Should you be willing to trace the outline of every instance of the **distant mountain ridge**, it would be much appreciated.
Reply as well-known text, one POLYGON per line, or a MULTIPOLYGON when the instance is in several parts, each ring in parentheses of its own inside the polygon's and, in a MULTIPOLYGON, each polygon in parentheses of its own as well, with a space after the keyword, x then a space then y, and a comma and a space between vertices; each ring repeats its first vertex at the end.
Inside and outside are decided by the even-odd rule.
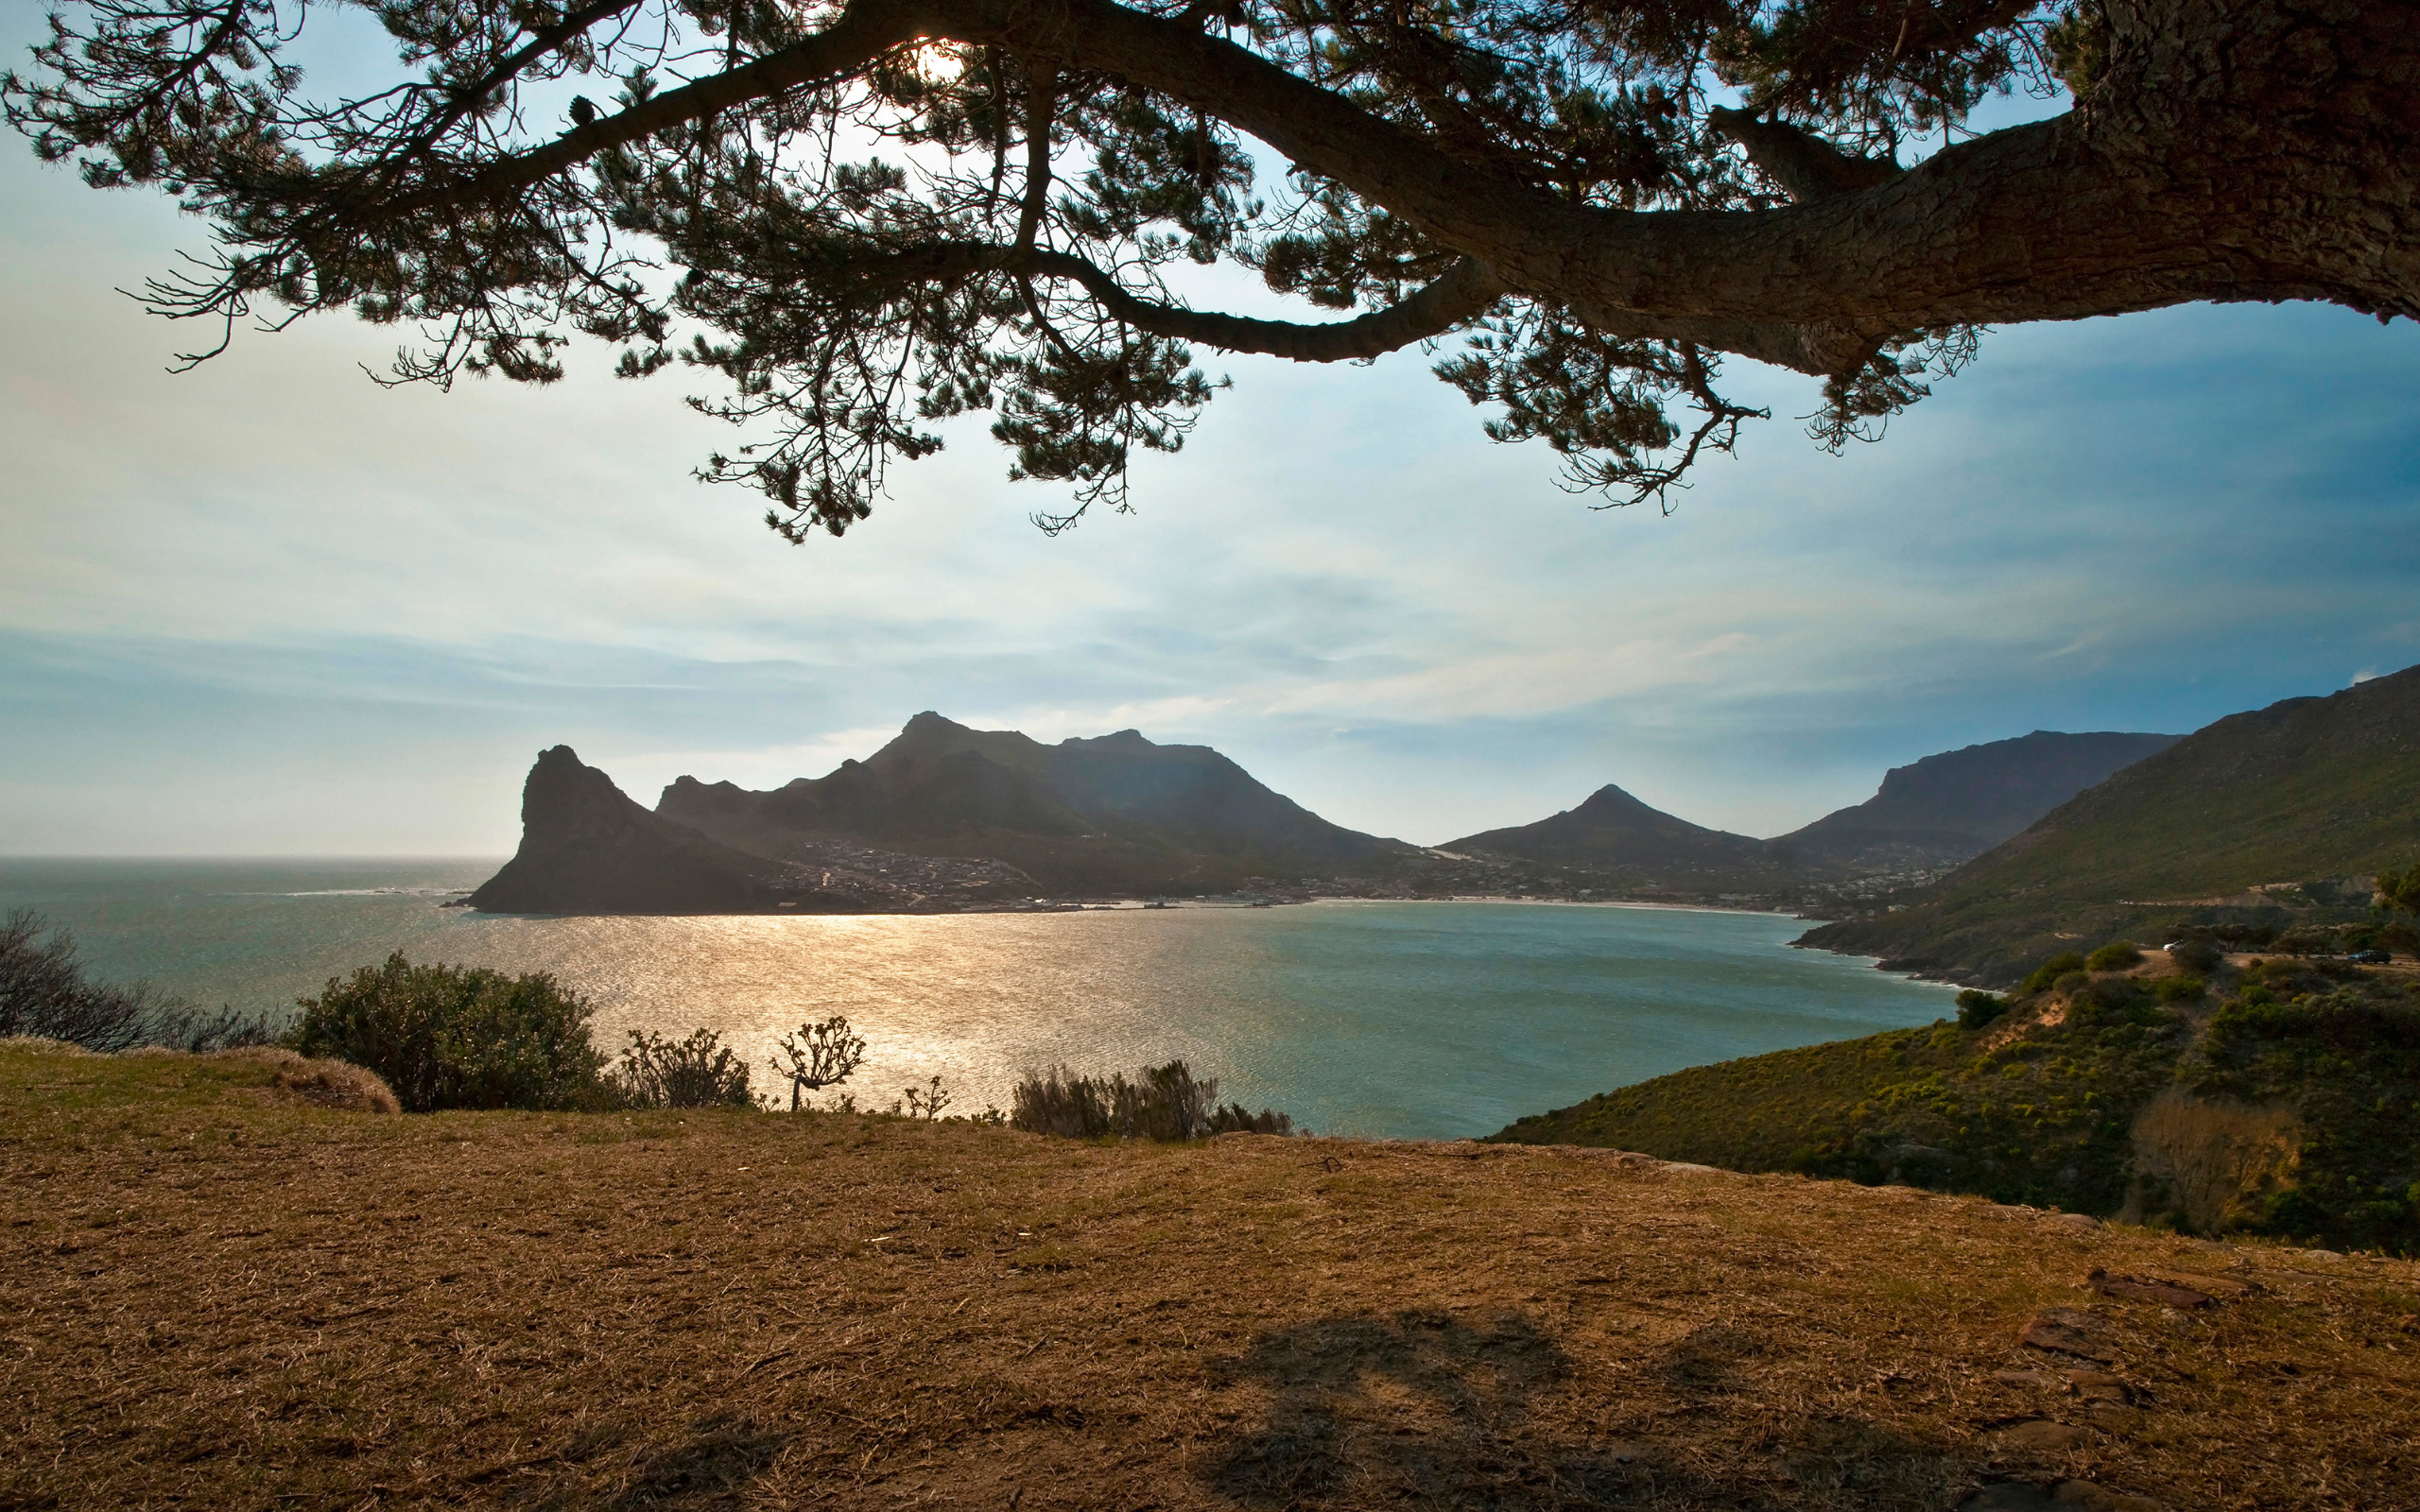
POLYGON ((1929 868, 1964 862, 2023 830, 2057 807, 2112 774, 2166 748, 2182 737, 2168 734, 2110 732, 2067 733, 2036 730, 2025 736, 1966 747, 1888 770, 1876 796, 1769 842, 1790 865, 1841 872, 1883 872, 1929 868))
POLYGON ((766 793, 683 777, 666 788, 655 812, 740 850, 779 859, 818 839, 840 838, 910 853, 991 856, 1017 866, 1051 893, 1226 892, 1252 877, 1325 876, 1380 867, 1416 848, 1337 826, 1266 787, 1231 760, 1209 747, 1154 744, 1133 730, 1046 745, 1015 731, 978 731, 929 711, 915 716, 879 752, 818 778, 802 778, 766 793))
POLYGON ((2012 980, 2033 963, 2073 943, 2196 922, 2288 921, 2294 908, 2363 910, 2368 895, 2360 879, 2420 859, 2420 666, 2319 697, 2293 698, 2221 719, 2089 789, 1883 918, 1846 921, 1809 932, 1802 944, 1888 957, 1894 965, 1991 983, 2012 980))
POLYGON ((1527 825, 1492 830, 1447 842, 1443 850, 1492 854, 1669 886, 1763 888, 1817 879, 1929 869, 1963 862, 2000 842, 2116 770, 2167 747, 2179 736, 2110 732, 2070 734, 2037 730, 2028 735, 1933 755, 1887 773, 1876 796, 1771 841, 1708 829, 1655 809, 1610 783, 1575 808, 1527 825))
POLYGON ((1447 842, 1441 850, 1455 852, 1478 851, 1601 873, 1636 874, 1666 883, 1692 881, 1710 876, 1727 878, 1772 868, 1763 840, 1707 829, 1654 809, 1614 784, 1606 784, 1575 808, 1527 825, 1488 831, 1447 842))

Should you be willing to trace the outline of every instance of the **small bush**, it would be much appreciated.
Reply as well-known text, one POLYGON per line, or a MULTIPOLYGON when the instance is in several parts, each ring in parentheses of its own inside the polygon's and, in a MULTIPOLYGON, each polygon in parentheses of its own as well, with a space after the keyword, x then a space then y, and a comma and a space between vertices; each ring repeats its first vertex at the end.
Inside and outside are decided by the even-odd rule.
POLYGON ((2168 953, 2171 960, 2185 971, 2197 976, 2206 976, 2223 963, 2225 956, 2221 947, 2207 939, 2187 939, 2169 946, 2168 953))
POLYGON ((929 1122, 939 1122, 944 1108, 952 1102, 954 1095, 944 1085, 942 1076, 937 1074, 930 1077, 927 1085, 923 1088, 911 1087, 904 1090, 902 1102, 893 1106, 892 1111, 899 1114, 903 1108, 907 1116, 929 1122))
POLYGON ((2092 978, 2086 971, 2079 969, 2069 971, 2062 974, 2049 984, 2050 989, 2057 996, 2072 1000, 2091 985, 2092 978))
POLYGON ((684 1040, 671 1041, 657 1034, 633 1032, 608 1081, 623 1105, 635 1108, 694 1108, 752 1106, 749 1068, 743 1059, 721 1044, 717 1032, 700 1027, 684 1040))
POLYGON ((2003 1014, 2010 1005, 2005 999, 1987 991, 1970 988, 1960 992, 1956 1000, 1958 1011, 1957 1022, 1961 1028, 1970 1030, 1981 1028, 2003 1014))
POLYGON ((2280 954, 2297 956, 2337 954, 2342 947, 2338 932, 2326 926, 2304 925, 2290 929, 2278 935, 2270 946, 2280 954))
POLYGON ((2120 939, 2109 942, 2091 953, 2084 963, 2087 970, 2097 973, 2130 970, 2143 960, 2143 952, 2131 940, 2120 939))
POLYGON ((767 1063, 775 1074, 791 1082, 790 1111, 800 1111, 805 1092, 823 1090, 846 1080, 861 1064, 867 1042, 854 1032, 845 1016, 835 1015, 819 1022, 804 1022, 794 1034, 786 1034, 776 1044, 780 1055, 767 1063))
POLYGON ((1209 1132, 1214 1134, 1228 1133, 1250 1133, 1274 1135, 1289 1135, 1293 1133, 1292 1119, 1287 1114, 1263 1108, 1257 1114, 1248 1112, 1240 1103, 1230 1103, 1216 1109, 1211 1116, 1209 1132))
POLYGON ((2086 960, 2080 953, 2066 952, 2053 956, 2036 967, 2020 984, 2017 990, 2021 995, 2037 993, 2052 987, 2060 977, 2071 972, 2084 971, 2086 960))
POLYGON ((298 1000, 303 1016, 286 1038, 287 1046, 306 1056, 331 1057, 367 1067, 385 1078, 407 1112, 446 1108, 579 1108, 609 1103, 613 1093, 598 1078, 605 1059, 589 1041, 590 1004, 543 972, 511 977, 492 970, 443 965, 412 966, 399 951, 380 966, 360 968, 350 979, 330 978, 320 997, 298 1000))
POLYGON ((71 934, 62 927, 44 935, 46 920, 33 910, 18 909, 0 920, 0 1036, 55 1040, 105 1055, 147 1045, 197 1052, 268 1044, 276 1039, 265 1019, 222 1008, 213 1014, 143 983, 121 987, 89 979, 71 934))
POLYGON ((2153 992, 2160 1003, 2170 1005, 2199 1001, 2207 994, 2207 982, 2201 977, 2189 975, 2175 975, 2159 979, 2153 992))
POLYGON ((1196 1079, 1183 1060, 1142 1070, 1135 1080, 1119 1072, 1106 1077, 1080 1075, 1063 1065, 1046 1073, 1028 1074, 1014 1090, 1009 1125, 1021 1130, 1075 1138, 1126 1137, 1177 1143, 1226 1131, 1291 1132, 1291 1119, 1268 1109, 1251 1115, 1239 1105, 1217 1106, 1217 1078, 1196 1079))
POLYGON ((2103 1027, 2131 1022, 2146 1022, 2156 1016, 2152 1010, 2154 996, 2138 979, 2115 975, 2083 980, 2073 992, 2068 1022, 2078 1027, 2103 1027))

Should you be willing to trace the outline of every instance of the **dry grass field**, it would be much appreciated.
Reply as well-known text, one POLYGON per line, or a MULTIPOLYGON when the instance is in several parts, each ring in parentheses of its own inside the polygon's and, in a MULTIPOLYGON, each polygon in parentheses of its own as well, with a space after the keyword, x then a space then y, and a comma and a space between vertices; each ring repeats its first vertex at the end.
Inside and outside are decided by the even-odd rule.
POLYGON ((1084 1145, 958 1125, 751 1113, 376 1115, 320 1106, 256 1058, 78 1056, 0 1047, 0 1508, 381 1507, 1554 1508, 2407 1508, 2420 1505, 2420 1264, 2261 1247, 2224 1247, 1909 1191, 1701 1172, 1604 1151, 1230 1137, 1190 1147, 1084 1145), (2093 1271, 2197 1284, 2221 1300, 2186 1309, 2087 1288, 2093 1271), (2036 1335, 2082 1354, 2020 1343, 2046 1309, 2067 1309, 2036 1335))

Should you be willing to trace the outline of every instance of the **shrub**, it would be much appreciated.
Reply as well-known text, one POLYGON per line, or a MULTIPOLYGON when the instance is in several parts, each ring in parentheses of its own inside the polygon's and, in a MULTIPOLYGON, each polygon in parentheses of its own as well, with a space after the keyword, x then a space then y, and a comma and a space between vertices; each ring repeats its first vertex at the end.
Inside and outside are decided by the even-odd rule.
POLYGON ((2224 962, 2224 951, 2209 939, 2187 939, 2173 944, 2167 950, 2170 959, 2184 971, 2194 975, 2205 976, 2224 962))
POLYGON ((867 1043, 853 1032, 846 1017, 835 1015, 822 1021, 803 1023, 795 1034, 786 1034, 776 1046, 781 1056, 767 1062, 773 1072, 792 1083, 791 1112, 800 1111, 804 1093, 836 1085, 847 1079, 861 1063, 867 1043))
POLYGON ((62 927, 43 937, 46 920, 33 910, 18 909, 0 921, 0 1037, 25 1036, 60 1040, 103 1054, 149 1045, 196 1052, 268 1044, 276 1039, 264 1017, 243 1015, 227 1006, 211 1013, 143 983, 121 987, 89 979, 71 934, 62 927))
POLYGON ((2080 1027, 2100 1027, 2134 1022, 2144 1022, 2155 1016, 2151 1012, 2153 997, 2141 981, 2129 977, 2113 975, 2081 981, 2073 991, 2068 1022, 2080 1027))
MULTIPOLYGON (((953 1094, 944 1087, 942 1076, 937 1074, 930 1077, 925 1088, 911 1087, 904 1090, 903 1101, 907 1116, 930 1122, 940 1120, 943 1110, 953 1099, 953 1094)), ((901 1110, 902 1104, 895 1104, 892 1110, 895 1114, 901 1110)))
POLYGON ((335 1057, 373 1070, 386 1079, 407 1112, 446 1108, 569 1108, 596 1107, 613 1099, 598 1074, 605 1061, 589 1041, 590 1004, 543 972, 511 977, 490 969, 412 964, 398 951, 380 966, 360 968, 350 979, 330 978, 320 997, 298 1000, 303 1015, 285 1041, 302 1055, 335 1057))
POLYGON ((2198 1001, 2206 995, 2208 983, 2201 977, 2189 975, 2174 975, 2160 979, 2153 989, 2158 1002, 2170 1005, 2198 1001))
POLYGON ((2341 941, 2336 931, 2326 926, 2302 924, 2277 935, 2272 943, 2272 948, 2283 954, 2294 955, 2331 954, 2341 950, 2341 941))
POLYGON ((2020 984, 2017 990, 2020 994, 2037 993, 2050 988, 2061 977, 2068 973, 2084 970, 2086 965, 2085 959, 2080 953, 2066 952, 2053 956, 2037 966, 2020 984))
POLYGON ((2131 940, 2120 939, 2112 941, 2092 952, 2085 961, 2086 969, 2097 973, 2128 970, 2139 964, 2143 958, 2143 952, 2131 940))
POLYGON ((1256 1114, 1248 1112, 1240 1103, 1230 1103, 1214 1110, 1210 1121, 1209 1133, 1252 1133, 1276 1135, 1293 1134, 1292 1121, 1288 1114, 1264 1108, 1256 1114))
POLYGON ((1217 1106, 1217 1078, 1196 1079, 1183 1060, 1176 1060, 1155 1068, 1145 1068, 1134 1080, 1120 1073, 1104 1077, 1080 1075, 1063 1066, 1025 1076, 1014 1089, 1010 1125, 1021 1130, 1075 1138, 1136 1137, 1174 1143, 1227 1131, 1291 1132, 1291 1120, 1266 1108, 1256 1115, 1247 1113, 1240 1105, 1217 1106))
POLYGON ((2080 969, 2069 971, 2060 975, 2049 984, 2051 991, 2058 996, 2070 999, 2075 998, 2090 986, 2092 979, 2088 971, 2080 969))
POLYGON ((671 1041, 652 1032, 644 1035, 634 1030, 608 1081, 623 1105, 635 1108, 693 1108, 752 1106, 749 1067, 741 1057, 720 1044, 718 1033, 702 1027, 682 1041, 671 1041))
POLYGON ((2010 1005, 2005 999, 1987 991, 1970 988, 1961 991, 1956 999, 1959 1027, 1970 1030, 1981 1028, 2002 1015, 2010 1005))

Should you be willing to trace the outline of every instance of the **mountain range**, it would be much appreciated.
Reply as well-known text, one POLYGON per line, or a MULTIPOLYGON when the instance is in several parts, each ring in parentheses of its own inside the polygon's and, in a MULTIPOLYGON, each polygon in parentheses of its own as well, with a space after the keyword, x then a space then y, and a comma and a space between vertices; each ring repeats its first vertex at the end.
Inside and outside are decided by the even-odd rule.
POLYGON ((1667 886, 1699 882, 1734 889, 1767 889, 1824 879, 1914 871, 1958 864, 1991 848, 2109 775, 2176 742, 2173 735, 2109 732, 2071 734, 2038 730, 2022 737, 1969 747, 1889 770, 1875 797, 1771 841, 1706 829, 1650 807, 1616 786, 1606 785, 1574 809, 1533 823, 1464 836, 1440 848, 1447 851, 1494 854, 1617 878, 1651 879, 1667 886))
POLYGON ((542 754, 524 786, 524 837, 516 857, 472 897, 475 907, 521 912, 895 911, 1027 906, 1041 899, 1320 889, 1394 897, 1474 891, 1646 892, 1656 896, 1784 895, 1815 880, 1948 864, 1978 852, 2125 762, 2164 747, 2174 736, 2040 733, 1935 756, 1889 773, 1874 798, 1774 841, 1705 829, 1654 809, 1612 784, 1564 814, 1426 849, 1337 826, 1266 786, 1210 747, 1156 744, 1134 730, 1046 744, 1014 731, 979 731, 927 711, 871 757, 764 792, 682 776, 647 810, 563 746, 542 754))
POLYGON ((473 907, 521 912, 929 911, 1020 904, 1045 898, 1232 893, 1254 883, 1378 873, 1417 848, 1337 826, 1268 788, 1209 747, 1155 744, 1132 730, 1046 745, 1014 731, 977 731, 928 711, 871 757, 764 792, 683 776, 666 787, 650 813, 564 746, 542 754, 524 786, 522 847, 511 862, 472 896, 473 907))
POLYGON ((2420 861, 2420 666, 2318 697, 2293 698, 2220 720, 2094 785, 1930 886, 1894 899, 1895 911, 1814 930, 1803 944, 1884 957, 1889 966, 1994 985, 2011 981, 2049 954, 2126 933, 2146 938, 2175 927, 2239 922, 2270 925, 2366 911, 2376 871, 2420 861))
POLYGON ((1017 867, 1049 893, 1225 892, 1254 877, 1352 874, 1412 850, 1411 846, 1337 826, 1264 786, 1234 762, 1208 747, 1155 744, 1132 730, 1046 745, 1015 731, 979 731, 929 712, 912 717, 895 738, 864 762, 851 760, 821 779, 801 778, 768 793, 682 778, 664 790, 656 813, 745 851, 783 859, 836 836, 908 854, 989 856, 1017 867))

